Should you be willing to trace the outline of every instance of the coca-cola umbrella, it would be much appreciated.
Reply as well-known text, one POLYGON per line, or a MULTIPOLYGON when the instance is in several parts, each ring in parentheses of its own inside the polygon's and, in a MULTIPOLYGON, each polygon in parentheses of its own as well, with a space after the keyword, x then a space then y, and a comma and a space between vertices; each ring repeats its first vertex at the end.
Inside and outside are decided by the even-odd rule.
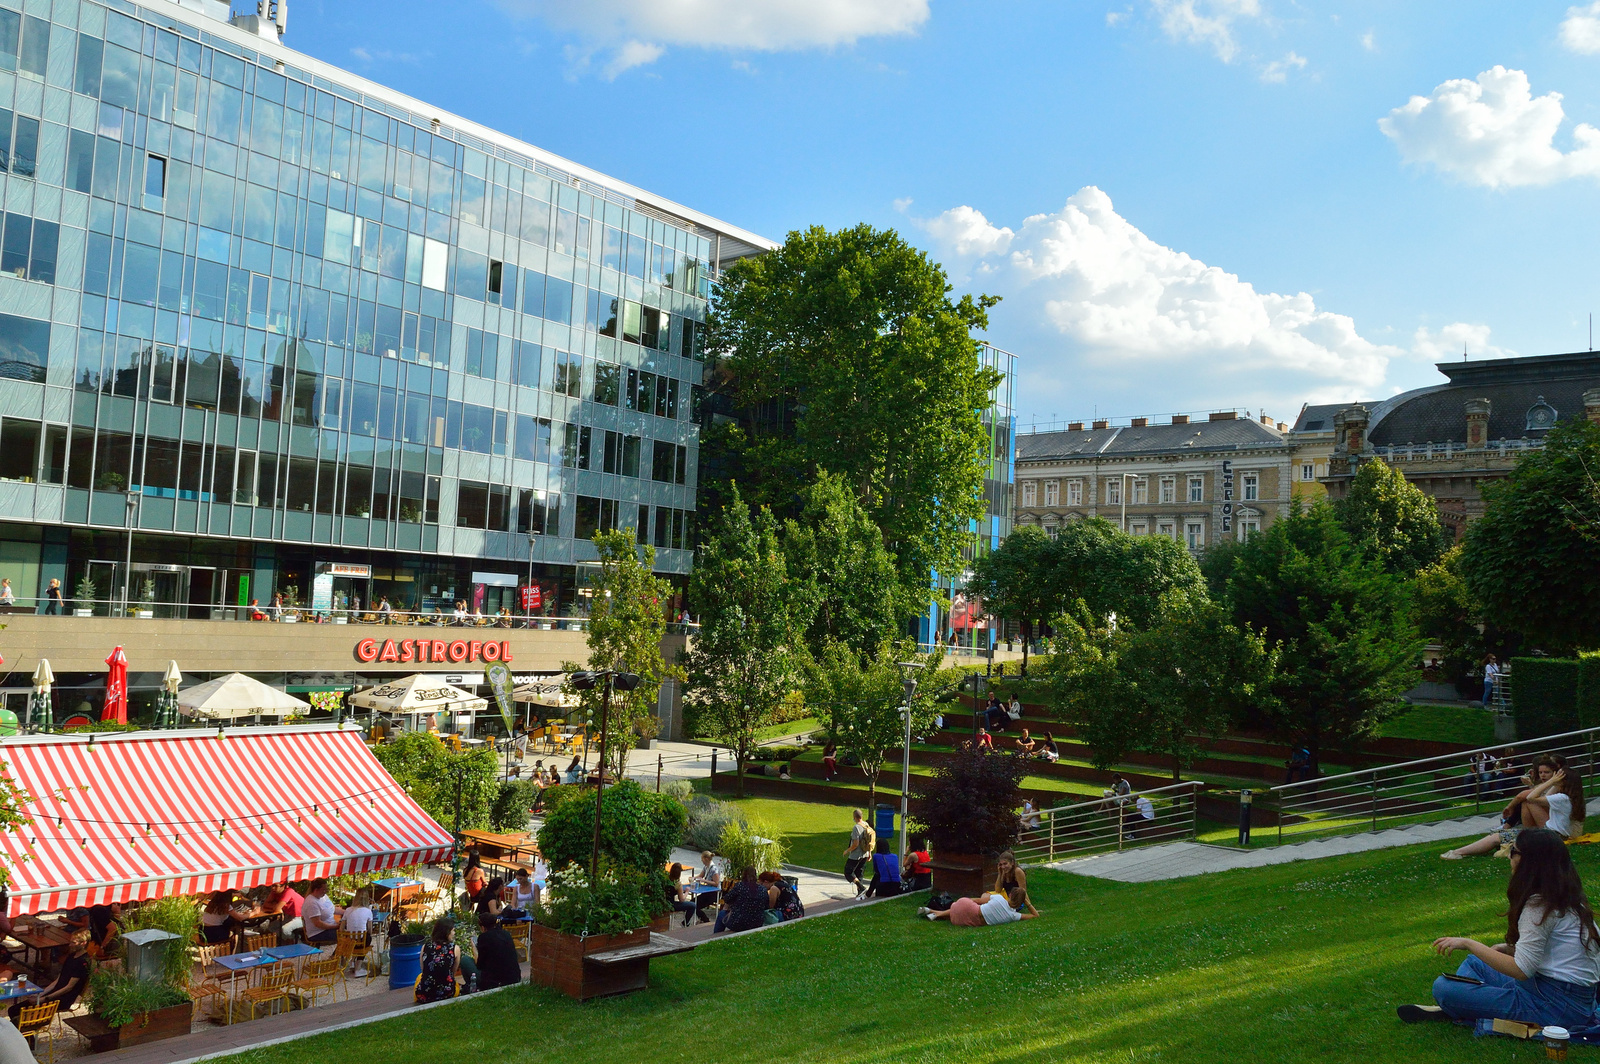
POLYGON ((105 661, 108 666, 105 701, 101 719, 105 721, 114 721, 121 724, 127 724, 127 658, 122 647, 118 645, 105 661))

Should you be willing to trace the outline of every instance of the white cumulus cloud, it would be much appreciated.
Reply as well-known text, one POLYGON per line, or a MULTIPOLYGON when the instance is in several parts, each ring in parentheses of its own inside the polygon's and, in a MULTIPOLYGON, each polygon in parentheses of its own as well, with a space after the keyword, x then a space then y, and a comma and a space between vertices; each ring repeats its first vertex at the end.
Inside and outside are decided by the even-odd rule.
POLYGON ((1581 7, 1569 7, 1559 29, 1560 42, 1570 51, 1586 55, 1600 54, 1600 1, 1581 7))
POLYGON ((1430 96, 1417 96, 1379 121, 1380 130, 1398 145, 1403 161, 1431 166, 1467 182, 1493 188, 1545 185, 1571 178, 1600 176, 1600 130, 1583 122, 1575 126, 1571 134, 1572 149, 1564 151, 1555 142, 1565 117, 1559 92, 1534 97, 1526 73, 1496 65, 1473 80, 1457 79, 1441 83, 1430 96))
POLYGON ((1289 51, 1283 59, 1270 62, 1261 70, 1260 79, 1263 83, 1271 83, 1281 84, 1286 82, 1288 74, 1291 70, 1302 70, 1307 66, 1308 60, 1293 51, 1289 51))
POLYGON ((668 45, 764 51, 779 51, 846 46, 866 37, 913 33, 929 18, 928 0, 497 0, 500 6, 515 16, 539 18, 557 30, 576 34, 592 49, 613 54, 605 69, 619 71, 658 59, 668 45))
POLYGON ((1259 17, 1261 13, 1259 0, 1150 0, 1163 29, 1171 39, 1210 46, 1222 62, 1230 62, 1239 54, 1239 45, 1234 33, 1235 24, 1244 19, 1259 17))
POLYGON ((1265 293, 1237 275, 1155 241, 1118 213, 1108 195, 1091 185, 1071 196, 1059 211, 1029 217, 1016 229, 995 225, 972 206, 959 206, 919 223, 956 280, 1005 298, 992 314, 991 337, 1003 346, 1012 341, 1023 355, 1021 397, 1037 410, 1076 411, 1098 401, 1101 411, 1120 402, 1132 413, 1211 406, 1264 405, 1290 412, 1301 403, 1379 397, 1395 390, 1387 383, 1391 363, 1414 365, 1422 347, 1457 350, 1465 329, 1479 345, 1487 344, 1487 327, 1450 325, 1436 333, 1419 332, 1417 349, 1375 342, 1361 335, 1351 317, 1320 307, 1309 293, 1265 293))

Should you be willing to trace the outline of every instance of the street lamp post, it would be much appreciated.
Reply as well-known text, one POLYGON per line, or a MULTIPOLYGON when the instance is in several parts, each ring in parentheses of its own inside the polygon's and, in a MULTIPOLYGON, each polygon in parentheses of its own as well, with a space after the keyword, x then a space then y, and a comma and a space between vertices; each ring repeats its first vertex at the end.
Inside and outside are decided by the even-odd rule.
POLYGON ((635 674, 606 670, 598 672, 590 671, 575 673, 571 679, 572 687, 577 690, 591 690, 603 683, 603 699, 601 709, 601 734, 596 794, 592 857, 589 872, 591 886, 598 882, 601 829, 601 803, 605 782, 605 763, 608 734, 608 717, 609 703, 612 691, 630 692, 638 686, 641 678, 635 674))
POLYGON ((904 740, 902 751, 902 782, 900 847, 899 854, 903 856, 907 851, 908 830, 907 826, 910 750, 912 739, 912 721, 911 706, 918 684, 915 671, 924 668, 924 664, 919 662, 901 662, 896 665, 903 673, 903 699, 901 714, 905 725, 904 740))

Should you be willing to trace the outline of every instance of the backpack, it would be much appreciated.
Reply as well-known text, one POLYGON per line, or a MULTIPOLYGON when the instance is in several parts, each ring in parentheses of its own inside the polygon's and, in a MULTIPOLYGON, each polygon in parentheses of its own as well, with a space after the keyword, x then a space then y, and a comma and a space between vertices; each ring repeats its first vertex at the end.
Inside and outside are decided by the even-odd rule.
POLYGON ((785 882, 781 892, 776 909, 784 921, 796 919, 805 915, 805 910, 794 887, 785 882))
POLYGON ((941 891, 933 893, 928 902, 927 907, 934 911, 947 911, 953 906, 954 898, 950 893, 941 891))

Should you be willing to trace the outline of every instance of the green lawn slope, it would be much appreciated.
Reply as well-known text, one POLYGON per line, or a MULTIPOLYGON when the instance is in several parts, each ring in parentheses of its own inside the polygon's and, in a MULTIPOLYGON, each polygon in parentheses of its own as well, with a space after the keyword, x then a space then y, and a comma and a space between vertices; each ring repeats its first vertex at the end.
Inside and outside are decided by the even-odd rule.
MULTIPOLYGON (((417 1015, 267 1048, 230 1059, 251 1064, 392 1064, 395 1060, 480 1064, 485 1060, 558 1061, 569 1064, 743 1060, 867 1064, 1063 1062, 1197 1064, 1322 1061, 1413 1064, 1542 1060, 1541 1046, 1504 1039, 1474 1040, 1468 1031, 1446 1025, 1402 1026, 1393 1015, 1397 1002, 1426 1001, 1432 978, 1455 963, 1432 955, 1427 944, 1439 934, 1466 934, 1497 942, 1504 934, 1506 863, 1490 859, 1444 864, 1437 844, 1154 884, 1127 885, 1035 870, 1029 880, 1044 919, 999 928, 961 929, 913 918, 914 899, 902 899, 712 944, 653 964, 651 990, 582 1007, 553 992, 527 987, 417 1015)), ((1600 852, 1585 846, 1573 851, 1588 882, 1600 885, 1600 852)))

